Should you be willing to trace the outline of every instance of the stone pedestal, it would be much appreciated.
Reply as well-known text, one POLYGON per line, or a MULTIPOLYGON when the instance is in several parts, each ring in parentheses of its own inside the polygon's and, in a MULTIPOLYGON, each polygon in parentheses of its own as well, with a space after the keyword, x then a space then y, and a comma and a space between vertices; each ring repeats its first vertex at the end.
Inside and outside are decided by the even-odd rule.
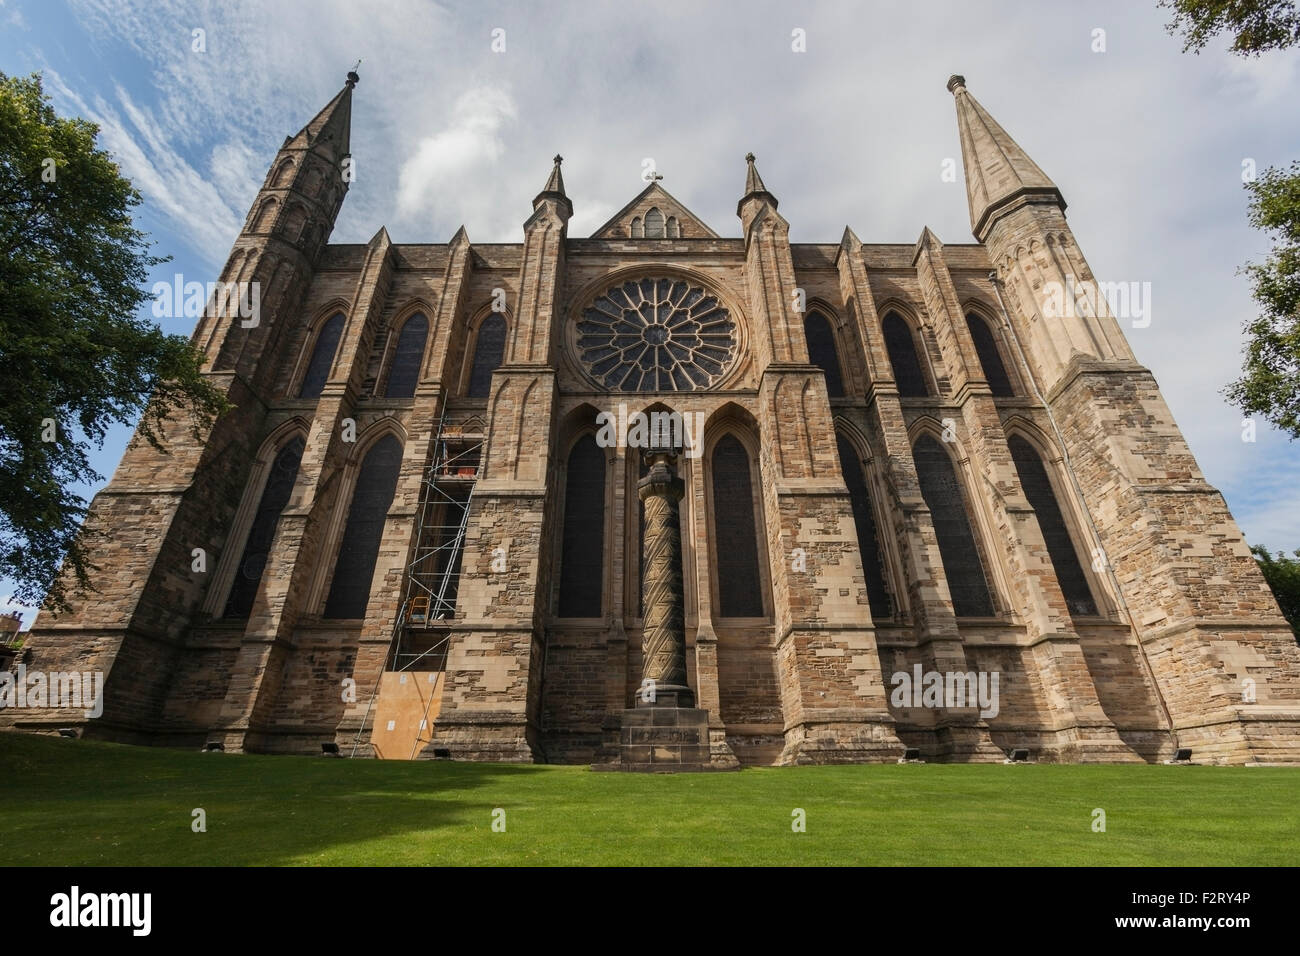
POLYGON ((706 771, 715 769, 711 762, 707 711, 702 709, 670 706, 645 706, 624 711, 620 739, 620 769, 626 771, 655 772, 706 771))

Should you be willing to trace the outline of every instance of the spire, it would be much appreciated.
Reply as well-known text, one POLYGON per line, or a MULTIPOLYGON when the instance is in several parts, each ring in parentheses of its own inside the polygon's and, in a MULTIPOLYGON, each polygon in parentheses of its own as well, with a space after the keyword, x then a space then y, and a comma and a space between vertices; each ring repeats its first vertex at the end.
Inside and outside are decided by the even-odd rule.
POLYGON ((566 207, 570 218, 573 213, 572 203, 566 195, 561 171, 562 156, 557 154, 553 159, 553 168, 544 188, 533 200, 535 211, 543 201, 548 199, 556 201, 566 207))
POLYGON ((348 72, 344 87, 293 139, 305 138, 308 147, 321 143, 330 143, 336 157, 340 158, 350 154, 350 130, 352 91, 360 80, 355 68, 348 72))
POLYGON ((1058 188, 966 89, 964 76, 954 75, 948 79, 947 88, 955 98, 972 229, 977 240, 983 241, 994 214, 1025 202, 1055 202, 1063 211, 1066 204, 1058 188))
POLYGON ((754 154, 751 152, 746 154, 747 170, 745 192, 738 204, 737 211, 738 216, 747 199, 755 198, 765 199, 774 209, 778 207, 778 201, 766 188, 756 168, 754 154))

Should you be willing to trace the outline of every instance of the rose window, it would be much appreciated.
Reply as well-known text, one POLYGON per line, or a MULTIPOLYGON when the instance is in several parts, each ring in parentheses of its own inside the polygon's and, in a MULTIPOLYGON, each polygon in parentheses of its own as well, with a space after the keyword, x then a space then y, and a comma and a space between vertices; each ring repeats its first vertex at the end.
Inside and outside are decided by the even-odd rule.
POLYGON ((685 391, 710 387, 721 379, 735 353, 736 327, 728 311, 715 296, 683 280, 647 278, 623 283, 606 291, 584 310, 577 326, 577 350, 583 365, 595 380, 610 390, 636 392, 685 391))

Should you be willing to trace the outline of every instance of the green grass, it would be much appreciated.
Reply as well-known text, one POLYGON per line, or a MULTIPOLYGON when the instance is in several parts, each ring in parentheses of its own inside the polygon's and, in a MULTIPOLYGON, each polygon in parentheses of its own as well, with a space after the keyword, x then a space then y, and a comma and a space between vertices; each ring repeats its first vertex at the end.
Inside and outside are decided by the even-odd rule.
POLYGON ((1239 865, 1293 864, 1300 855, 1300 769, 1133 766, 889 765, 753 769, 727 774, 650 775, 599 773, 576 767, 373 761, 209 754, 0 733, 0 865, 496 864, 1239 865), (206 810, 207 833, 191 832, 192 809, 206 810), (1106 833, 1092 832, 1092 812, 1099 807, 1106 811, 1106 833), (806 833, 791 830, 793 808, 806 810, 806 833), (506 810, 506 833, 492 832, 492 810, 506 810))

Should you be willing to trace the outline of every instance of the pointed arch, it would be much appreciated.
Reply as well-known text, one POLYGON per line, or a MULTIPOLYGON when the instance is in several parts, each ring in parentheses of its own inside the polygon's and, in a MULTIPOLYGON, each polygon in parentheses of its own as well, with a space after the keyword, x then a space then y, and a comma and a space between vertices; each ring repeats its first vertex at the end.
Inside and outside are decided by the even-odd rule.
POLYGON ((900 397, 925 397, 933 394, 923 370, 916 335, 911 324, 896 310, 890 310, 882 321, 882 332, 900 397))
POLYGON ((291 183, 295 165, 292 158, 285 158, 276 168, 270 184, 272 188, 282 188, 287 186, 291 183))
POLYGON ((493 374, 504 361, 508 329, 506 318, 502 313, 490 312, 480 322, 474 337, 471 363, 465 393, 468 398, 486 398, 490 394, 493 374))
POLYGON ((592 431, 584 429, 571 445, 566 460, 564 479, 564 509, 561 535, 560 578, 557 607, 558 617, 599 618, 603 612, 605 553, 605 516, 607 473, 606 452, 600 448, 592 431))
POLYGON ((412 398, 419 381, 428 334, 428 320, 422 312, 415 312, 402 323, 390 361, 384 395, 389 398, 412 398))
POLYGON ((665 234, 667 238, 680 238, 680 229, 678 219, 674 216, 669 216, 666 221, 665 228, 665 234))
POLYGON ((630 238, 645 238, 644 229, 642 220, 640 216, 632 218, 630 229, 630 238))
POLYGON ((828 396, 832 398, 842 397, 844 393, 842 369, 834 331, 831 322, 820 309, 811 309, 805 314, 804 325, 805 338, 810 361, 822 369, 825 376, 828 396))
POLYGON ((249 530, 227 599, 223 616, 228 619, 245 619, 250 614, 269 555, 280 516, 290 499, 305 446, 305 435, 296 431, 289 440, 285 441, 272 461, 249 530))
POLYGON ((310 358, 306 366, 298 393, 298 398, 319 398, 331 371, 344 325, 344 317, 342 312, 335 312, 319 326, 315 333, 311 347, 310 358))
POLYGON ((863 565, 872 619, 881 620, 894 617, 894 606, 885 571, 886 564, 875 517, 875 513, 861 454, 855 443, 841 428, 836 428, 836 440, 841 469, 849 493, 861 559, 863 565))
POLYGON ((763 617, 766 613, 761 562, 759 507, 751 451, 733 428, 726 428, 712 444, 708 458, 711 528, 717 616, 723 618, 746 618, 763 617))
POLYGON ((653 207, 646 212, 644 222, 645 238, 650 239, 655 239, 664 238, 664 228, 665 222, 663 213, 656 207, 653 207))
POLYGON ((922 496, 930 510, 944 571, 948 581, 954 612, 958 617, 990 617, 995 611, 987 576, 971 524, 966 495, 948 451, 927 430, 913 442, 913 457, 922 496))
POLYGON ((281 219, 279 226, 279 232, 289 243, 296 243, 301 239, 308 221, 309 215, 305 206, 299 202, 294 202, 287 207, 285 215, 281 219))
POLYGON ((390 430, 371 445, 361 462, 347 512, 347 522, 338 548, 330 589, 322 616, 328 619, 357 619, 365 616, 385 522, 395 492, 403 455, 403 442, 390 430))
POLYGON ((988 321, 974 310, 968 309, 964 315, 985 379, 991 390, 994 397, 1014 397, 1016 393, 1014 389, 995 334, 988 321))
POLYGON ((253 220, 252 233, 269 233, 274 223, 279 207, 279 201, 272 196, 262 203, 253 220))
POLYGON ((1096 616, 1098 612, 1098 605, 1080 559, 1080 553, 1061 508, 1045 462, 1036 446, 1020 433, 1012 432, 1006 440, 1025 496, 1035 513, 1061 590, 1072 615, 1096 616))

